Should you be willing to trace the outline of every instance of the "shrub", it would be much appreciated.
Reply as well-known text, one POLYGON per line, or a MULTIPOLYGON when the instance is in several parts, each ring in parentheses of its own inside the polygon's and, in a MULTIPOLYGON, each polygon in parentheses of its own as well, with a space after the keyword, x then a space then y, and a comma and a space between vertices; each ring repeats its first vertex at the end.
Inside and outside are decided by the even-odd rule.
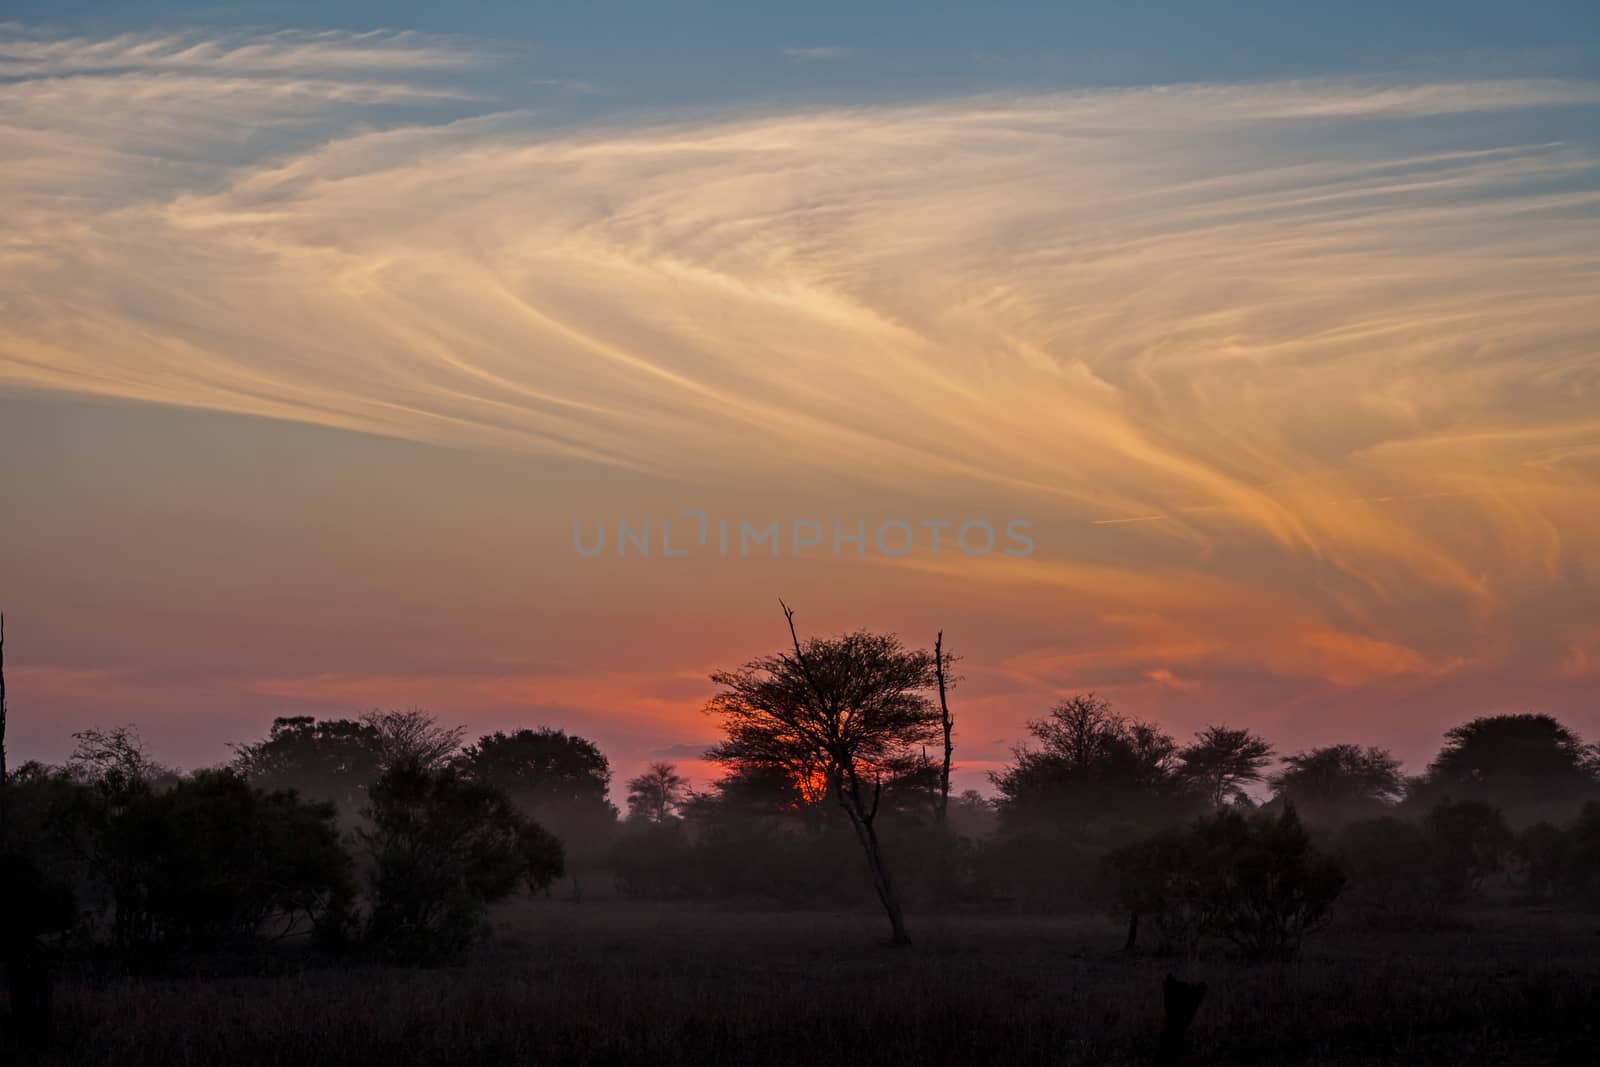
POLYGON ((1523 876, 1523 886, 1529 899, 1536 901, 1552 900, 1566 890, 1569 870, 1573 862, 1572 835, 1547 821, 1540 821, 1528 826, 1517 836, 1514 851, 1523 876))
POLYGON ((410 763, 391 768, 370 788, 369 827, 359 832, 370 858, 368 941, 389 957, 414 962, 432 962, 455 955, 486 933, 487 904, 512 894, 520 880, 535 890, 546 886, 563 872, 561 843, 517 812, 501 790, 465 779, 454 770, 431 771, 410 763))
POLYGON ((332 805, 307 803, 291 792, 258 790, 233 771, 202 771, 160 791, 149 788, 125 789, 106 811, 103 844, 117 940, 124 948, 172 947, 189 948, 248 942, 301 929, 305 923, 329 933, 328 924, 343 923, 352 893, 351 862, 340 841, 332 805))
POLYGON ((1335 861, 1318 851, 1292 808, 1286 807, 1276 814, 1266 813, 1249 816, 1229 808, 1199 820, 1186 830, 1166 831, 1110 854, 1107 861, 1122 905, 1130 914, 1130 947, 1140 914, 1154 917, 1166 951, 1194 949, 1204 934, 1222 937, 1249 959, 1288 959, 1297 953, 1305 935, 1324 924, 1330 907, 1344 886, 1344 876, 1335 861))
POLYGON ((1437 908, 1434 862, 1428 834, 1417 823, 1392 816, 1355 820, 1344 827, 1337 840, 1336 852, 1349 879, 1347 904, 1369 922, 1382 926, 1409 926, 1421 923, 1437 908))
POLYGON ((1446 799, 1430 810, 1424 821, 1433 861, 1436 898, 1442 907, 1457 904, 1476 895, 1486 877, 1503 870, 1516 841, 1500 812, 1489 804, 1479 801, 1452 802, 1446 799))
POLYGON ((1562 880, 1565 891, 1579 905, 1587 908, 1600 909, 1600 804, 1590 803, 1585 805, 1577 819, 1564 833, 1566 854, 1564 858, 1562 880))
POLYGON ((1288 959, 1296 954, 1305 935, 1324 924, 1331 906, 1344 886, 1345 878, 1335 861, 1314 848, 1308 833, 1291 806, 1285 806, 1279 813, 1248 817, 1229 809, 1196 824, 1201 870, 1200 883, 1208 926, 1234 944, 1247 959, 1288 959))
POLYGON ((1193 836, 1188 830, 1173 828, 1107 854, 1105 862, 1118 908, 1128 916, 1128 936, 1125 948, 1130 951, 1135 948, 1141 919, 1148 915, 1154 920, 1159 937, 1157 951, 1163 954, 1180 954, 1195 951, 1206 926, 1200 882, 1201 870, 1193 836))

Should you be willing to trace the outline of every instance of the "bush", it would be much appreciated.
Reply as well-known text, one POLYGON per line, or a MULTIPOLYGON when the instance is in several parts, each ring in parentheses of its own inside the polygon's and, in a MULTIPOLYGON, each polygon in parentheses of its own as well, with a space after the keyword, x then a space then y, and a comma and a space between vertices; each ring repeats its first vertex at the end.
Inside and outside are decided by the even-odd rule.
POLYGON ((117 942, 124 948, 208 948, 283 935, 309 925, 332 937, 346 918, 352 893, 351 860, 340 842, 332 805, 307 803, 291 792, 258 790, 233 771, 203 771, 160 791, 145 787, 123 789, 105 812, 103 847, 117 942))
POLYGON ((1202 882, 1208 925, 1234 944, 1247 959, 1289 959, 1296 954, 1305 935, 1324 924, 1330 907, 1344 886, 1345 878, 1335 861, 1314 848, 1309 836, 1292 807, 1285 806, 1277 815, 1265 814, 1249 818, 1232 810, 1196 824, 1203 873, 1202 882))
POLYGON ((1130 951, 1136 947, 1141 917, 1148 915, 1154 920, 1159 937, 1157 951, 1162 954, 1182 954, 1195 951, 1207 924, 1201 882, 1202 868, 1191 831, 1173 828, 1107 854, 1105 862, 1118 908, 1128 916, 1128 936, 1125 948, 1130 951))
POLYGON ((1567 887, 1567 875, 1573 859, 1570 835, 1548 821, 1539 821, 1525 828, 1517 837, 1514 851, 1523 876, 1523 886, 1529 899, 1535 901, 1547 901, 1558 897, 1567 887))
POLYGON ((625 824, 612 848, 610 863, 619 892, 631 897, 674 898, 689 895, 695 890, 695 855, 681 822, 672 821, 663 823, 641 822, 625 824))
POLYGON ((500 789, 467 780, 454 770, 431 771, 414 764, 402 764, 386 772, 370 789, 369 827, 359 832, 370 859, 370 911, 366 932, 369 943, 391 958, 412 962, 433 962, 458 954, 487 932, 487 904, 512 894, 519 882, 541 889, 563 873, 561 842, 518 813, 500 789))
POLYGON ((1565 832, 1565 854, 1562 869, 1562 883, 1566 894, 1582 907, 1600 910, 1600 804, 1590 803, 1584 807, 1576 820, 1565 832))
POLYGON ((1186 830, 1164 832, 1109 855, 1108 866, 1121 904, 1130 913, 1130 947, 1140 914, 1154 917, 1166 951, 1193 950, 1205 934, 1222 937, 1248 959, 1289 959, 1297 953, 1305 936, 1322 925, 1344 884, 1344 876, 1333 859, 1317 851, 1292 807, 1281 811, 1250 816, 1226 809, 1196 822, 1186 830))
POLYGON ((1499 810, 1481 801, 1452 802, 1446 799, 1432 809, 1424 820, 1433 860, 1436 900, 1442 906, 1453 906, 1477 895, 1485 878, 1502 870, 1515 845, 1515 839, 1499 810))
POLYGON ((1433 849, 1427 833, 1415 822, 1390 816, 1357 820, 1346 825, 1338 836, 1336 850, 1342 866, 1349 878, 1347 905, 1373 925, 1408 927, 1422 924, 1437 908, 1433 849))

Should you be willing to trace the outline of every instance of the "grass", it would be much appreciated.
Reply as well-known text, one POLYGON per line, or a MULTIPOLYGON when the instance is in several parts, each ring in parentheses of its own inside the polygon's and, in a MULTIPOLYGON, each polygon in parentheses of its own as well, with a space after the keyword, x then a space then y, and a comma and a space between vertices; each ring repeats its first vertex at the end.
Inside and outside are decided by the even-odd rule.
MULTIPOLYGON (((885 949, 881 921, 871 914, 717 912, 681 906, 524 901, 497 914, 497 938, 460 966, 431 970, 294 965, 278 976, 92 979, 67 976, 58 994, 60 1033, 56 1048, 10 1062, 177 1067, 196 1065, 315 1065, 680 1064, 1128 1064, 1148 1062, 1160 1020, 1160 984, 1173 961, 1117 954, 1121 931, 1103 917, 914 916, 915 948, 885 949)), ((1419 1064, 1590 1063, 1600 1035, 1600 923, 1591 918, 1508 908, 1472 917, 1472 928, 1405 934, 1334 928, 1320 934, 1293 965, 1249 965, 1216 953, 1186 965, 1182 973, 1211 985, 1191 1035, 1193 1063, 1419 1064)))

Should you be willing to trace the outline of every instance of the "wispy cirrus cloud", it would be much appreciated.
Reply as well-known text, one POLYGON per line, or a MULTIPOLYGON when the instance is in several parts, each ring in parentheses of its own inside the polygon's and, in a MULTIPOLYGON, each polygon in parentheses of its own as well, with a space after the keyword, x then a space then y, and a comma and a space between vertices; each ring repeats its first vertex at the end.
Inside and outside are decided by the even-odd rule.
POLYGON ((57 77, 79 73, 178 72, 232 75, 345 75, 405 71, 460 70, 483 65, 487 53, 483 48, 414 33, 381 30, 362 33, 331 31, 283 31, 272 33, 132 33, 103 38, 43 34, 15 24, 0 24, 0 77, 57 77))
MULTIPOLYGON (((1397 677, 1438 678, 1469 656, 1533 658, 1514 632, 1573 565, 1600 566, 1600 366, 1593 294, 1600 263, 1600 157, 1587 135, 1600 95, 1591 83, 1543 80, 1407 84, 1361 81, 1155 87, 665 120, 556 133, 485 103, 476 118, 426 111, 460 94, 440 75, 483 60, 464 46, 396 34, 47 41, 26 36, 0 45, 0 148, 19 163, 0 176, 9 227, 0 242, 0 383, 269 416, 449 445, 514 449, 617 469, 745 484, 826 478, 865 491, 1025 500, 1043 524, 1072 532, 1072 561, 985 580, 1058 589, 1104 625, 1105 645, 1017 665, 1036 681, 1103 668, 1173 688, 1205 685, 1207 668, 1312 677, 1346 688, 1397 677), (1537 138, 1504 119, 1538 111, 1537 138), (422 108, 373 126, 374 108, 422 108)), ((1585 672, 1593 638, 1576 620, 1539 622, 1538 671, 1585 672)))

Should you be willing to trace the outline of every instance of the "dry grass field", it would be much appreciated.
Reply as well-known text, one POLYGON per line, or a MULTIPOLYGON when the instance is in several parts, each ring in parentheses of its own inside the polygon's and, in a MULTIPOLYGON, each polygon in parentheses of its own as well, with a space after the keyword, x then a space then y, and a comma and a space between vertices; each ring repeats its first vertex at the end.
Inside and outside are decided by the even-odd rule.
MULTIPOLYGON (((605 901, 577 904, 557 899, 510 904, 496 914, 496 939, 459 966, 427 970, 323 965, 287 952, 266 974, 201 973, 180 977, 68 978, 60 992, 61 1034, 53 1053, 28 1057, 40 1063, 178 1067, 221 1064, 331 1065, 690 1064, 1132 1064, 1149 1062, 1160 1020, 1160 985, 1173 960, 1119 955, 1120 930, 1101 916, 914 916, 912 949, 883 948, 879 918, 871 913, 740 913, 605 901)), ((1218 950, 1178 968, 1211 986, 1191 1034, 1192 1063, 1423 1064, 1587 1063, 1600 1047, 1600 919, 1524 909, 1500 909, 1470 916, 1462 929, 1386 934, 1334 926, 1310 941, 1302 960, 1286 965, 1241 964, 1218 950)))

